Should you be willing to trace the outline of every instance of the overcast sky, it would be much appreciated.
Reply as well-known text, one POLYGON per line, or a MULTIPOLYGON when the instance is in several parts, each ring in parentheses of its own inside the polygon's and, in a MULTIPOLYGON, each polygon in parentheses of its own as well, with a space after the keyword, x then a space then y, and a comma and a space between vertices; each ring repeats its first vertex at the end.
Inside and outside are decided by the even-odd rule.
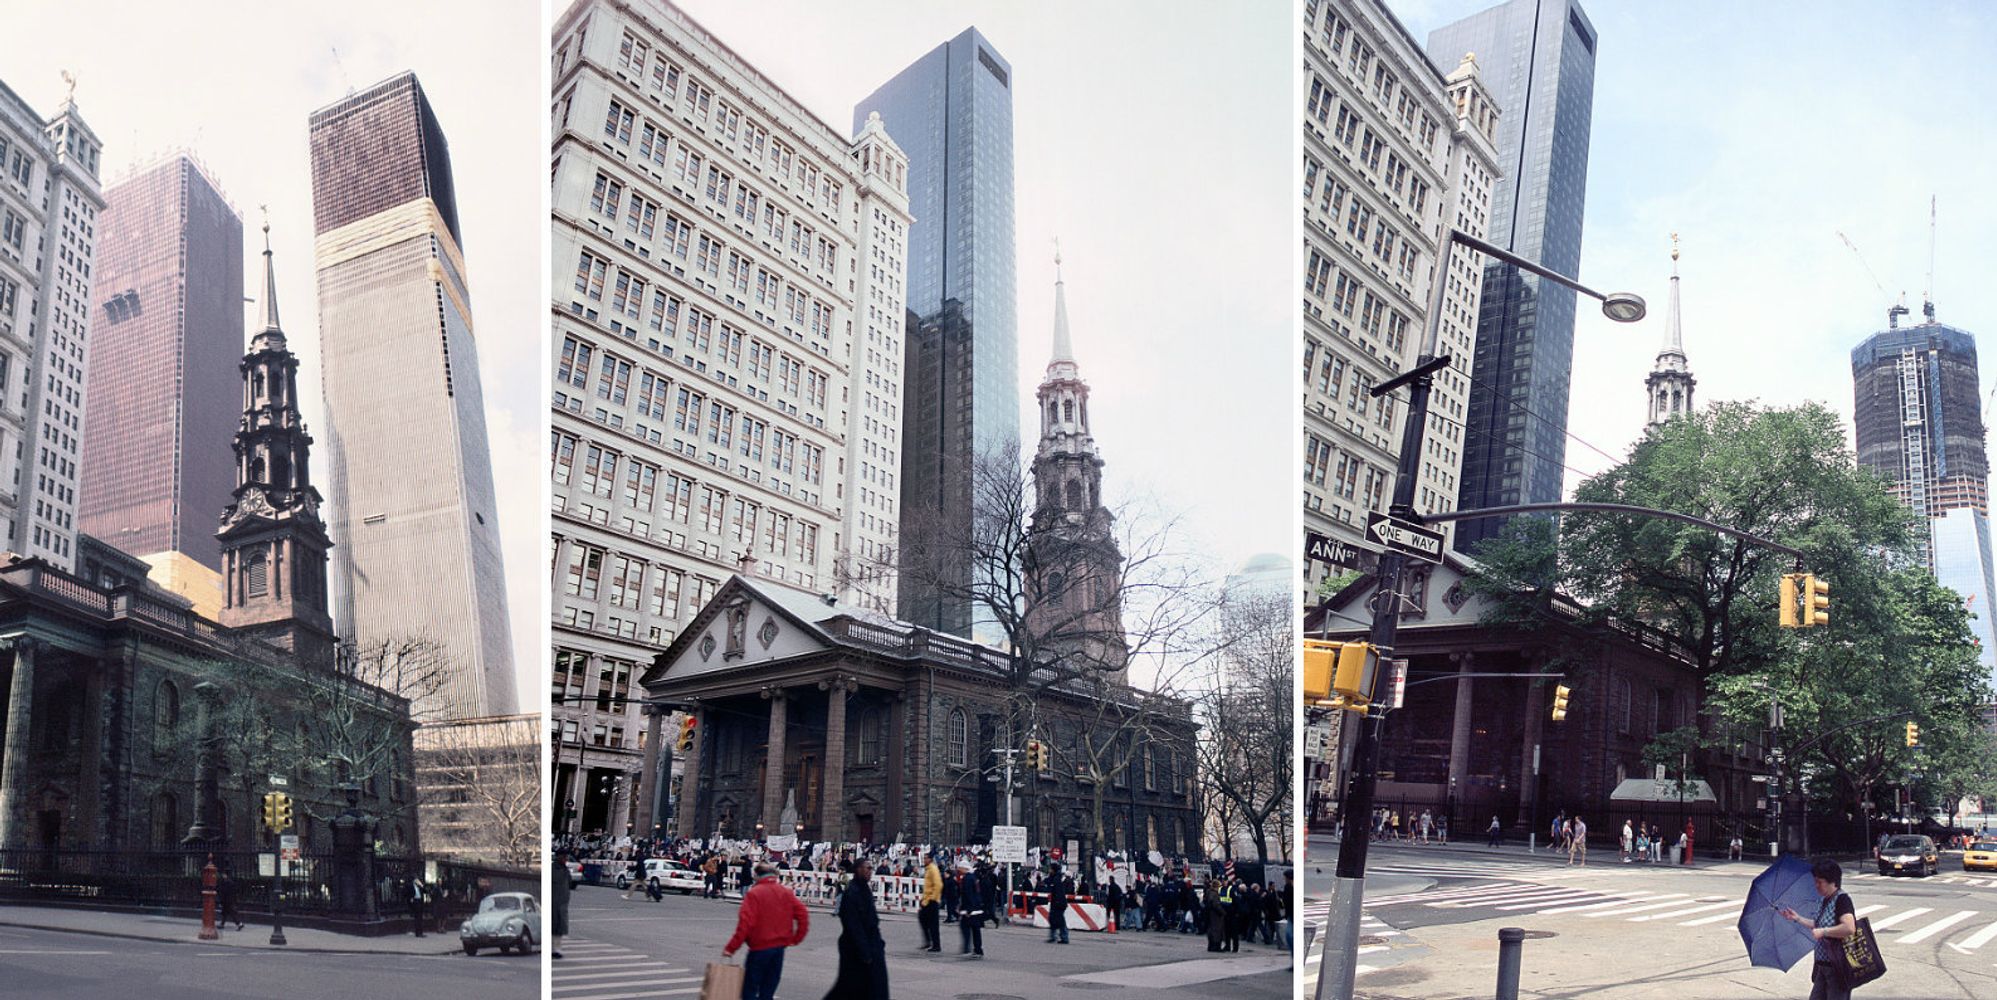
MULTIPOLYGON (((685 0, 680 7, 844 136, 856 103, 911 62, 973 25, 1012 66, 1020 393, 1029 400, 1051 356, 1054 238, 1060 241, 1075 354, 1091 389, 1093 428, 1103 456, 1107 498, 1142 496, 1183 515, 1188 537, 1222 573, 1258 552, 1290 553, 1296 540, 1293 245, 1291 64, 1296 22, 1288 4, 1261 4, 1223 16, 1170 17, 1150 3, 917 2, 685 0)), ((1021 428, 1029 451, 1039 431, 1028 407, 1021 428)))
MULTIPOLYGON (((1997 35, 1997 6, 1984 3, 1743 3, 1693 0, 1681 3, 1584 2, 1599 37, 1581 279, 1600 290, 1634 290, 1652 302, 1650 319, 1620 327, 1584 305, 1576 331, 1569 430, 1567 487, 1620 461, 1643 430, 1644 381, 1663 339, 1671 232, 1680 232, 1684 340, 1700 401, 1756 399, 1771 405, 1821 400, 1842 414, 1848 440, 1853 399, 1849 350, 1885 324, 1887 307, 1904 291, 1917 323, 1929 262, 1929 200, 1938 199, 1933 292, 1940 321, 1972 332, 1986 346, 1996 334, 1997 201, 1988 196, 1997 132, 1969 68, 1983 64, 1997 35), (1841 231, 1859 248, 1879 284, 1838 236, 1841 231)), ((1388 0, 1424 45, 1431 30, 1493 5, 1487 0, 1388 0)), ((1995 360, 1981 365, 1986 386, 1997 374, 1995 360)))
POLYGON ((312 111, 406 69, 417 72, 451 148, 499 503, 519 688, 530 706, 544 703, 543 634, 545 596, 543 462, 546 381, 541 374, 545 298, 541 293, 546 163, 541 72, 546 45, 536 0, 469 0, 421 3, 344 0, 334 5, 213 0, 198 5, 35 0, 8 4, 0 34, 0 77, 45 118, 62 103, 62 69, 75 74, 78 110, 104 142, 104 185, 179 148, 189 149, 204 163, 244 220, 248 295, 260 293, 260 203, 269 205, 283 325, 300 360, 307 424, 325 439, 319 383, 307 118, 312 111))

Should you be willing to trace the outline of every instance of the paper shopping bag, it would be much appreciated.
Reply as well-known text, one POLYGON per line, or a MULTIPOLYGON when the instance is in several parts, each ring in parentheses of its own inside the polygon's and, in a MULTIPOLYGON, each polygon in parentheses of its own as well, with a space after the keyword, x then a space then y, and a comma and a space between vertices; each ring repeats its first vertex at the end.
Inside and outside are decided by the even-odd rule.
POLYGON ((745 971, 744 966, 728 962, 710 962, 706 966, 702 987, 699 996, 701 1000, 741 1000, 745 971))

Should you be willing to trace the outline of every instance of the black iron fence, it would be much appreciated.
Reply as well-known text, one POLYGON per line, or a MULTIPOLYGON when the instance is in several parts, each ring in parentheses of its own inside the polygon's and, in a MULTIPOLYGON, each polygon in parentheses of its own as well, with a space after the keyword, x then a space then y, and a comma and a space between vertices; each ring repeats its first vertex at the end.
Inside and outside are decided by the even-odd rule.
POLYGON ((269 912, 275 897, 289 913, 323 914, 331 911, 332 856, 312 853, 283 865, 281 876, 261 875, 257 851, 166 851, 132 852, 33 849, 0 851, 0 894, 46 901, 101 905, 178 908, 202 906, 202 870, 212 857, 218 872, 218 895, 222 904, 244 912, 269 912))

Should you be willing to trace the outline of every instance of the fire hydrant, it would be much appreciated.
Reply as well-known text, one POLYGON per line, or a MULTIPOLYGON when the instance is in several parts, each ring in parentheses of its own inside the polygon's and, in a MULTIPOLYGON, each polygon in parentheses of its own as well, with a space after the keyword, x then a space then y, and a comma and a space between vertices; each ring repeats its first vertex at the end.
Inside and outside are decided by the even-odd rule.
POLYGON ((219 939, 216 918, 218 872, 211 853, 206 864, 202 870, 202 926, 198 938, 207 941, 219 939))

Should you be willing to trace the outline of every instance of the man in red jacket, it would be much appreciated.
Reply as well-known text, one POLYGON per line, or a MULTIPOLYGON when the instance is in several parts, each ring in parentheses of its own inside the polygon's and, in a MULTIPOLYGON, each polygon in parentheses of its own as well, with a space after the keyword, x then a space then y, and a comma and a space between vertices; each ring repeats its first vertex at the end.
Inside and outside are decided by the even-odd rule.
POLYGON ((785 947, 801 944, 807 935, 809 919, 806 907, 777 877, 775 867, 766 861, 755 865, 756 882, 745 895, 738 914, 737 929, 724 947, 724 956, 730 957, 745 941, 750 949, 745 964, 742 1000, 773 1000, 780 979, 785 947))

